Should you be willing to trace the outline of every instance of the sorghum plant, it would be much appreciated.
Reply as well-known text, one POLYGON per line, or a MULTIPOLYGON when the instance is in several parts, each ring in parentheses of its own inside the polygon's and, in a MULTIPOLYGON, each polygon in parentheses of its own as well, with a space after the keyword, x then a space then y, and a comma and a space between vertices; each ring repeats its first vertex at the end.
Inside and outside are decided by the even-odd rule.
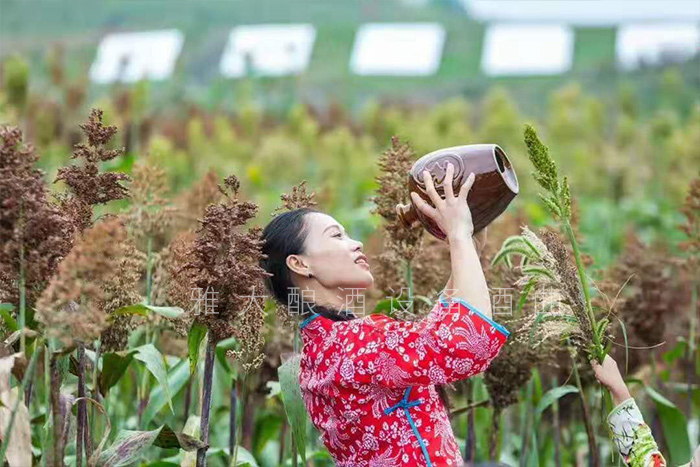
MULTIPOLYGON (((262 281, 267 273, 258 265, 262 255, 261 227, 254 226, 242 233, 238 231, 255 216, 258 208, 256 204, 238 200, 240 184, 236 176, 232 175, 224 179, 224 186, 218 187, 223 196, 223 202, 209 205, 206 209, 190 251, 188 261, 181 269, 194 272, 194 285, 206 298, 215 299, 216 306, 209 310, 206 300, 204 310, 198 309, 193 319, 194 324, 205 327, 208 333, 204 369, 204 386, 201 421, 201 438, 204 443, 208 443, 209 419, 215 346, 218 342, 233 335, 241 346, 235 355, 246 373, 261 365, 264 356, 259 352, 264 344, 264 295, 255 294, 256 289, 262 294, 262 281)), ((206 447, 198 450, 197 467, 206 465, 206 447)), ((190 275, 185 275, 189 287, 190 275)))
POLYGON ((82 232, 93 224, 93 206, 105 204, 111 201, 127 198, 129 194, 128 188, 122 185, 121 182, 130 180, 129 176, 120 172, 100 172, 98 163, 114 159, 124 152, 120 149, 108 149, 106 146, 117 132, 117 128, 113 126, 105 126, 102 122, 103 111, 99 109, 93 109, 90 114, 88 122, 79 126, 87 138, 87 143, 77 143, 72 159, 82 159, 82 165, 72 165, 60 168, 55 182, 62 181, 68 186, 68 192, 57 195, 61 209, 72 217, 78 229, 82 232))

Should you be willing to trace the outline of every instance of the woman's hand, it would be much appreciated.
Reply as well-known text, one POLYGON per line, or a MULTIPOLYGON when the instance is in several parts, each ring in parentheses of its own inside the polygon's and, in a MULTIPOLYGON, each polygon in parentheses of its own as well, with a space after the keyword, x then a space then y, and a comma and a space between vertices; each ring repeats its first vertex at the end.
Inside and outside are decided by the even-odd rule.
POLYGON ((601 366, 595 359, 590 361, 592 367, 594 371, 596 379, 610 390, 616 405, 631 397, 631 396, 626 385, 615 360, 610 355, 606 355, 601 366))
POLYGON ((473 234, 473 227, 471 213, 467 203, 467 196, 474 182, 475 176, 473 171, 469 176, 460 189, 458 196, 453 195, 453 180, 454 168, 453 164, 449 163, 446 171, 446 175, 443 184, 446 199, 442 199, 435 189, 430 173, 426 170, 423 171, 423 180, 426 187, 426 191, 434 206, 431 206, 416 193, 411 191, 411 196, 414 203, 424 214, 435 221, 448 238, 470 238, 473 234))

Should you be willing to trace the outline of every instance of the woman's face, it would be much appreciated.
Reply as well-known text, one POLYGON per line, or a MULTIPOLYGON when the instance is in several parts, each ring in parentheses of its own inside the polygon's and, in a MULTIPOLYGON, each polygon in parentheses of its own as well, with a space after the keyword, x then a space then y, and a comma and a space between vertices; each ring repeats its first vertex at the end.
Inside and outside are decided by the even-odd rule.
POLYGON ((305 244, 306 252, 302 255, 298 255, 308 267, 308 270, 321 285, 328 289, 332 289, 340 287, 365 289, 371 287, 373 283, 373 279, 368 261, 362 250, 363 243, 350 238, 340 224, 333 217, 323 213, 312 212, 304 216, 308 232, 305 244))

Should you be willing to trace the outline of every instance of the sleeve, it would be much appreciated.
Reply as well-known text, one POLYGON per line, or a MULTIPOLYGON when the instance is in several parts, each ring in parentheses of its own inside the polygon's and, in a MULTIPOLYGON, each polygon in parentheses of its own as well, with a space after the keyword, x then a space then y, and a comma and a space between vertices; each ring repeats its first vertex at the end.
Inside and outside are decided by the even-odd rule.
POLYGON ((608 416, 608 423, 613 436, 613 440, 626 466, 633 467, 666 467, 666 461, 660 452, 649 428, 644 422, 642 415, 633 398, 630 397, 614 408, 608 416))
POLYGON ((339 374, 341 379, 364 384, 374 384, 391 388, 404 388, 414 385, 430 385, 451 383, 479 373, 487 369, 490 363, 497 355, 510 334, 505 327, 497 323, 463 300, 454 298, 447 301, 442 295, 429 314, 419 322, 399 321, 385 315, 375 314, 350 322, 348 332, 340 338, 344 359, 339 374))

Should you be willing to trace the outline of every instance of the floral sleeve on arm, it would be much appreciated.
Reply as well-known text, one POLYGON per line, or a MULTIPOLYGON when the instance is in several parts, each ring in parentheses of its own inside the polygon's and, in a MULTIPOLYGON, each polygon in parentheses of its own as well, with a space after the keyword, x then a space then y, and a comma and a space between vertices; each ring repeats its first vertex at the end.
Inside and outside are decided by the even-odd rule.
POLYGON ((644 423, 642 415, 633 398, 630 397, 614 408, 608 416, 608 423, 613 434, 613 440, 621 455, 626 466, 633 467, 666 467, 666 462, 659 450, 649 427, 644 423))
POLYGON ((510 334, 505 327, 497 323, 463 300, 455 299, 447 300, 441 297, 428 315, 418 322, 400 321, 384 315, 376 314, 351 322, 352 333, 351 341, 343 342, 347 360, 345 368, 352 366, 353 379, 358 382, 370 383, 392 388, 404 388, 414 385, 424 386, 449 383, 470 377, 487 369, 490 363, 497 355, 510 334))

